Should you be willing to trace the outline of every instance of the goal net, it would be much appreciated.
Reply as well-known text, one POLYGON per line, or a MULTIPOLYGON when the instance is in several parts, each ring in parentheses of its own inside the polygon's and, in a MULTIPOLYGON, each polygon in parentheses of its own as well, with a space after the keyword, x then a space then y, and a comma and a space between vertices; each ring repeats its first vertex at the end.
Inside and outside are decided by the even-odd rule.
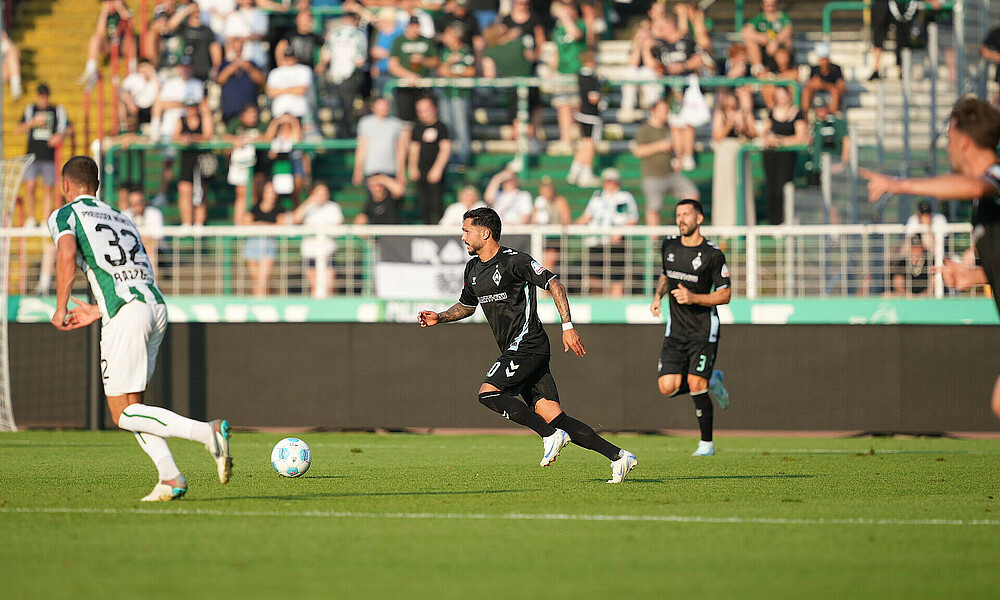
POLYGON ((17 194, 26 169, 34 160, 34 154, 29 154, 0 160, 0 221, 5 232, 0 243, 0 431, 17 431, 12 406, 10 378, 8 328, 8 303, 10 283, 9 275, 11 236, 9 230, 12 226, 17 194))

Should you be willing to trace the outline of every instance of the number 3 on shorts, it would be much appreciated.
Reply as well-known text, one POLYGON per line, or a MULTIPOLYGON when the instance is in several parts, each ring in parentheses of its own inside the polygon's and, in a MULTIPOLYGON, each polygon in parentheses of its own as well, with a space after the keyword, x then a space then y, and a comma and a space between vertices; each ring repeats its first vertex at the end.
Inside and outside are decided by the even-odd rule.
POLYGON ((698 365, 696 369, 698 371, 704 371, 705 367, 706 367, 707 357, 707 356, 703 354, 699 356, 699 361, 698 365))
POLYGON ((487 373, 487 377, 492 377, 496 372, 500 366, 500 362, 498 361, 493 364, 493 365, 487 373))

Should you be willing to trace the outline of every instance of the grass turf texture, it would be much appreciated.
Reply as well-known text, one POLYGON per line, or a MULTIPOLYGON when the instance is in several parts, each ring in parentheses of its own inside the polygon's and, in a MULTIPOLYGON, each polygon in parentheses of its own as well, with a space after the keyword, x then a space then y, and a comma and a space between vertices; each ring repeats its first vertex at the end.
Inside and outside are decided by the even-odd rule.
POLYGON ((232 440, 236 471, 230 485, 220 485, 208 454, 197 443, 169 441, 190 485, 187 498, 169 503, 138 503, 155 482, 155 471, 130 434, 119 432, 27 432, 0 435, 0 576, 5 598, 78 597, 193 597, 480 598, 847 597, 892 598, 994 597, 1000 587, 999 442, 943 439, 848 439, 718 438, 719 456, 690 458, 696 440, 663 436, 611 437, 639 456, 639 466, 622 486, 605 484, 611 470, 603 457, 570 445, 550 468, 537 467, 542 444, 534 437, 304 434, 315 455, 310 472, 300 479, 277 478, 269 463, 270 448, 282 435, 237 433, 232 440))

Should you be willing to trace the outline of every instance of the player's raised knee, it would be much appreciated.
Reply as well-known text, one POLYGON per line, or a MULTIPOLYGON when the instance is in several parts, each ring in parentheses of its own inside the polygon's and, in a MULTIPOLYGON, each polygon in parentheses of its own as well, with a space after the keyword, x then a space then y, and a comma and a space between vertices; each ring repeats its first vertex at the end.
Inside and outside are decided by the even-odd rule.
POLYGON ((660 393, 666 396, 672 396, 676 394, 680 386, 678 384, 660 379, 658 382, 658 388, 660 393))

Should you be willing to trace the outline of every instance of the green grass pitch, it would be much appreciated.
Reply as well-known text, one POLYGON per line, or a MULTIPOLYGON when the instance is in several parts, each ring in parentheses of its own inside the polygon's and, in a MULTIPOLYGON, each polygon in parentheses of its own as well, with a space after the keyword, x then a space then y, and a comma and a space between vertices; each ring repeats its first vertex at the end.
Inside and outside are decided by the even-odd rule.
POLYGON ((691 458, 694 439, 662 436, 614 436, 613 441, 637 453, 640 464, 623 485, 606 485, 611 470, 603 457, 570 445, 552 467, 540 469, 541 442, 528 436, 439 436, 312 433, 301 435, 313 448, 314 462, 305 478, 279 479, 269 465, 269 449, 282 435, 238 432, 233 439, 235 473, 230 485, 219 485, 210 456, 196 444, 177 439, 169 442, 191 486, 185 499, 169 503, 138 503, 154 484, 155 471, 130 434, 119 432, 25 432, 0 435, 0 596, 7 598, 602 598, 996 598, 1000 591, 1000 440, 911 439, 717 438, 717 457, 691 458))

